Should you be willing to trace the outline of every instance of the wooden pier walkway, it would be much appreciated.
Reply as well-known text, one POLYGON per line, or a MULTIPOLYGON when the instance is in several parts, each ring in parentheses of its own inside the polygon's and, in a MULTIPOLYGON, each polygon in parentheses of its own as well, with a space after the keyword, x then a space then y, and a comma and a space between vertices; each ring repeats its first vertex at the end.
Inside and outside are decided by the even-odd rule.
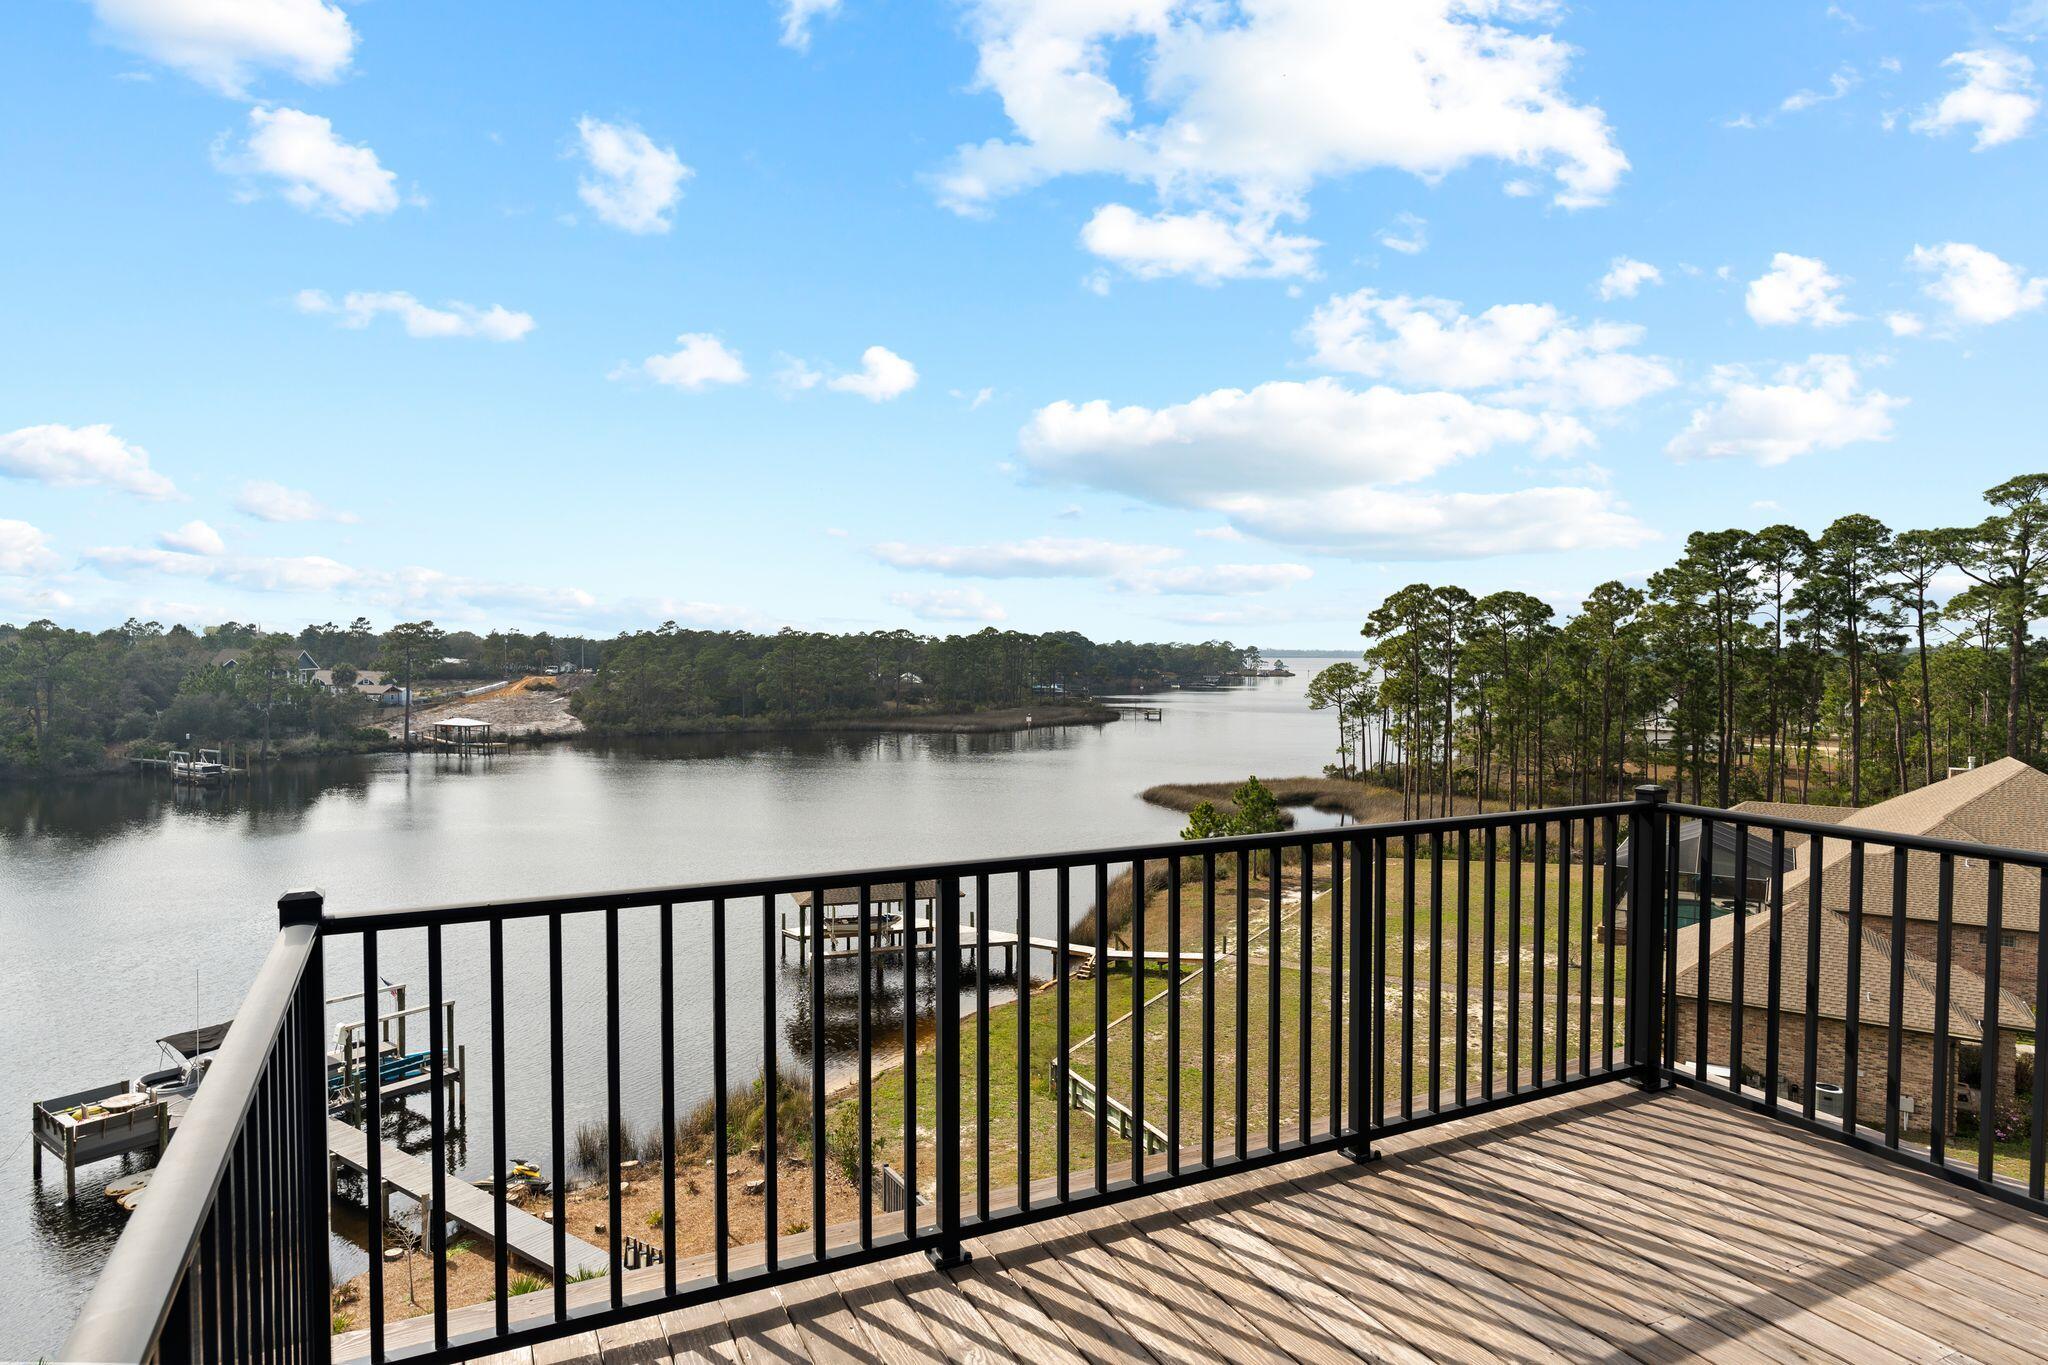
MULTIPOLYGON (((572 1236, 566 1239, 567 1265, 556 1272, 553 1266, 553 1225, 509 1204, 506 1209, 506 1250, 541 1271, 569 1276, 584 1273, 605 1274, 609 1268, 608 1253, 572 1236)), ((484 1192, 456 1176, 446 1178, 444 1212, 448 1219, 470 1232, 488 1239, 494 1237, 497 1195, 484 1192)), ((430 1164, 385 1143, 381 1146, 380 1171, 383 1182, 424 1206, 430 1203, 433 1173, 430 1164)), ((367 1175, 367 1134, 349 1124, 329 1120, 329 1147, 333 1158, 367 1175)))

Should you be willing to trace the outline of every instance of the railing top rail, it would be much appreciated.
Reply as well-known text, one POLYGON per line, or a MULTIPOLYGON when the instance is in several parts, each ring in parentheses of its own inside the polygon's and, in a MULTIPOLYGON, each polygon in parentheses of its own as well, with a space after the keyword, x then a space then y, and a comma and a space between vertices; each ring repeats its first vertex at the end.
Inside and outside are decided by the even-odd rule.
POLYGON ((1959 840, 1873 829, 1852 825, 1669 802, 1661 808, 1670 815, 1764 828, 1824 838, 1840 844, 1863 843, 1885 847, 2005 863, 2048 871, 2048 853, 1959 840))
POLYGON ((354 933, 506 919, 595 910, 694 903, 806 892, 822 887, 899 884, 907 881, 1045 871, 1107 863, 1165 860, 1180 857, 1264 851, 1347 841, 1361 837, 1395 838, 1524 825, 1626 813, 1644 804, 1636 800, 1436 817, 1338 827, 985 858, 939 863, 912 863, 889 866, 520 899, 375 910, 325 912, 321 922, 324 933, 354 933))
POLYGON ((63 1348, 62 1359, 95 1361, 150 1360, 253 1102, 264 1069, 317 941, 318 925, 304 922, 287 924, 279 932, 201 1088, 151 1180, 150 1192, 116 1243, 63 1348))

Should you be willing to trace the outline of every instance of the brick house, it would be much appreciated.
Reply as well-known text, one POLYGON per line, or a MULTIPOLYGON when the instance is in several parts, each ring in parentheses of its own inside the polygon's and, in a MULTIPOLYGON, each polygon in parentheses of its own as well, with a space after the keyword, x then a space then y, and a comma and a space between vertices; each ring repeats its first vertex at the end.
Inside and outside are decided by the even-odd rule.
MULTIPOLYGON (((1738 813, 1776 815, 1831 823, 1848 836, 1858 830, 1925 836, 2048 852, 2048 775, 2017 759, 2005 758, 1863 809, 1751 802, 1732 807, 1738 813)), ((2039 956, 2041 904, 2039 875, 2030 869, 2006 867, 1997 971, 2000 984, 2031 997, 2039 956)), ((1988 865, 1979 859, 1957 858, 1953 867, 1951 961, 1983 978, 1988 976, 1986 931, 1989 887, 1988 865)), ((1905 910, 1907 950, 1930 963, 1937 954, 1940 856, 1913 852, 1907 855, 1905 910)), ((1888 938, 1892 931, 1892 849, 1866 844, 1862 886, 1866 931, 1888 938)), ((1852 850, 1846 839, 1825 839, 1819 870, 1822 906, 1845 914, 1850 905, 1852 850)), ((1809 903, 1814 868, 1803 837, 1788 836, 1788 847, 1800 846, 1798 865, 1784 876, 1785 910, 1809 903)))
MULTIPOLYGON (((1808 938, 1812 914, 1805 901, 1788 896, 1782 918, 1778 1074, 1792 1095, 1802 1095, 1810 1082, 1845 1086, 1851 945, 1849 916, 1824 905, 1819 914, 1816 1073, 1807 1078, 1804 1060, 1808 938)), ((1706 966, 1707 1058, 1710 1067, 1728 1066, 1731 1056, 1737 932, 1743 936, 1741 1057, 1744 1076, 1751 1086, 1761 1086, 1767 1047, 1770 916, 1768 910, 1712 921, 1706 966)), ((1878 1126, 1885 1122, 1892 969, 1890 934, 1874 930, 1867 901, 1859 967, 1856 1108, 1859 1124, 1878 1126)), ((1901 1045, 1900 1089, 1902 1130, 1926 1130, 1934 1110, 1933 1047, 1936 1031, 1935 964, 1908 949, 1903 960, 1899 1014, 1901 1045)), ((1951 1043, 1946 1131, 1955 1130, 1957 1105, 1975 1105, 1985 1033, 1986 982, 1959 961, 1951 965, 1947 1032, 1951 1043)), ((1698 926, 1680 929, 1676 945, 1678 980, 1676 1065, 1687 1066, 1695 1059, 1701 976, 1698 926)), ((2014 1092, 2016 1034, 2032 1034, 2036 1019, 2024 996, 2005 988, 1999 992, 1995 1071, 1997 1094, 2009 1102, 2014 1092)))

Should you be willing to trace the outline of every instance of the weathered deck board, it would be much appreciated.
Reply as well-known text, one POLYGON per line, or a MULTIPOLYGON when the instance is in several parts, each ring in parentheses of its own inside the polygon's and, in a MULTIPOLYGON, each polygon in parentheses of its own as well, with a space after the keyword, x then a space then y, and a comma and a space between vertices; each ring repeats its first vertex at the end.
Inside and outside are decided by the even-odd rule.
MULTIPOLYGON (((1555 1097, 1381 1144, 1384 1160, 1364 1167, 1327 1154, 968 1242, 974 1261, 947 1273, 911 1256, 663 1318, 659 1329, 609 1331, 595 1342, 606 1365, 653 1365, 660 1361, 1020 1360, 1165 1362, 1524 1361, 1801 1361, 1835 1365, 2048 1359, 2048 1221, 1685 1090, 1646 1095, 1615 1086, 1555 1097)), ((590 1337, 532 1355, 533 1361, 589 1358, 590 1337)))

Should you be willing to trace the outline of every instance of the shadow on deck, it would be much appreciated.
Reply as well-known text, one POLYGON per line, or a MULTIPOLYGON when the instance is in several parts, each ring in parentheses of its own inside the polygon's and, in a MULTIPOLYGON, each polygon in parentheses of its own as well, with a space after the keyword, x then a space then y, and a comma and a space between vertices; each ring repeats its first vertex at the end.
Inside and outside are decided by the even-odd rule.
POLYGON ((801 1361, 1514 1361, 1710 1359, 1728 1361, 2031 1361, 2048 1358, 2048 1225, 1991 1199, 1681 1089, 1646 1096, 1617 1083, 1382 1141, 1384 1160, 1366 1168, 1324 1155, 972 1241, 973 1262, 948 1273, 910 1256, 493 1358, 526 1362, 801 1361))

